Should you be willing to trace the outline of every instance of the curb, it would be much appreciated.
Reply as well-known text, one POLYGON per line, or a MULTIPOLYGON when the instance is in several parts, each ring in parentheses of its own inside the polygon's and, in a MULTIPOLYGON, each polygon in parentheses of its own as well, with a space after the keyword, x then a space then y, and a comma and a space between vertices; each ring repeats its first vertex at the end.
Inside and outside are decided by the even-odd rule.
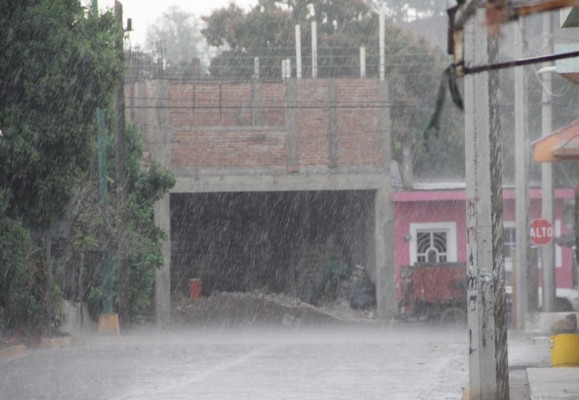
POLYGON ((23 357, 29 354, 28 348, 24 345, 18 345, 0 349, 0 361, 11 360, 23 357))
POLYGON ((47 349, 61 347, 74 345, 78 345, 82 343, 82 339, 78 337, 68 336, 67 337, 51 338, 42 338, 37 348, 43 349, 47 349))
MULTIPOLYGON (((57 348, 82 344, 83 340, 78 337, 68 336, 70 337, 48 338, 42 338, 39 343, 33 346, 33 349, 46 349, 57 348)), ((0 362, 13 360, 24 357, 30 354, 31 350, 25 344, 20 344, 0 349, 0 362)))

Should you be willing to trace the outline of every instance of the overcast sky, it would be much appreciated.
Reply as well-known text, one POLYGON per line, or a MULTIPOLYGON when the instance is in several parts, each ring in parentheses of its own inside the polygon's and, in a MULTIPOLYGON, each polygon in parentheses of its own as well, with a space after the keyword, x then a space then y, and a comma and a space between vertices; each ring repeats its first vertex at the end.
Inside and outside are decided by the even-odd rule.
MULTIPOLYGON (((132 18, 133 31, 130 36, 132 45, 139 45, 143 46, 145 43, 147 27, 151 24, 164 12, 171 6, 177 6, 186 11, 197 16, 209 15, 214 10, 226 7, 232 2, 245 9, 256 4, 258 0, 145 0, 121 0, 123 7, 123 11, 124 21, 128 18, 132 18)), ((102 8, 112 8, 114 5, 114 0, 100 0, 98 5, 102 8)))

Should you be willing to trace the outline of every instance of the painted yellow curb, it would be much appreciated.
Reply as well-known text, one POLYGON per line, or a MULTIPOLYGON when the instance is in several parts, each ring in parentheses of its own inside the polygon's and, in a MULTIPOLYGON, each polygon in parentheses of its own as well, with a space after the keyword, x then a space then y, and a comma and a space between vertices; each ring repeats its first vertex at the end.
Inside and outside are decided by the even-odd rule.
POLYGON ((29 352, 28 348, 24 345, 15 345, 17 346, 12 346, 4 349, 0 349, 0 361, 3 360, 9 360, 19 358, 27 355, 29 352))
POLYGON ((118 314, 114 313, 115 314, 100 314, 98 322, 98 333, 101 335, 105 335, 120 336, 120 331, 118 314))
POLYGON ((69 337, 47 338, 42 338, 39 344, 39 348, 45 349, 59 347, 72 345, 76 345, 81 343, 81 339, 77 337, 67 336, 69 337))

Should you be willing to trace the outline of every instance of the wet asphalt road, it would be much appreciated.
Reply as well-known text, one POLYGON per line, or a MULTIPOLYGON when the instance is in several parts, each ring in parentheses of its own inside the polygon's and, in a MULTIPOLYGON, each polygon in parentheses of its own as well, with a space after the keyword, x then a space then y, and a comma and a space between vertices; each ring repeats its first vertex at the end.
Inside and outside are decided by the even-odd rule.
POLYGON ((298 400, 345 399, 367 400, 374 399, 461 399, 462 387, 468 383, 466 335, 464 331, 441 330, 432 327, 351 329, 333 327, 325 329, 281 330, 252 329, 248 330, 182 330, 178 332, 135 332, 119 338, 88 338, 84 344, 70 347, 33 351, 26 357, 11 361, 0 361, 0 399, 13 400, 98 400, 211 399, 222 400, 294 399, 298 400))

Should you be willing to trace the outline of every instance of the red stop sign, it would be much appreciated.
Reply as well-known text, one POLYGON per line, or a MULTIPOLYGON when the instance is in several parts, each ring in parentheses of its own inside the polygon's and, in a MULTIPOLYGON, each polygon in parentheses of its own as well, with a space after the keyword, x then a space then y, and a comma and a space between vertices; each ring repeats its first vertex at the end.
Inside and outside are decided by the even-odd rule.
POLYGON ((533 244, 538 245, 544 245, 549 243, 553 239, 554 233, 554 229, 552 224, 548 220, 544 219, 536 219, 531 222, 530 229, 530 239, 533 244))

